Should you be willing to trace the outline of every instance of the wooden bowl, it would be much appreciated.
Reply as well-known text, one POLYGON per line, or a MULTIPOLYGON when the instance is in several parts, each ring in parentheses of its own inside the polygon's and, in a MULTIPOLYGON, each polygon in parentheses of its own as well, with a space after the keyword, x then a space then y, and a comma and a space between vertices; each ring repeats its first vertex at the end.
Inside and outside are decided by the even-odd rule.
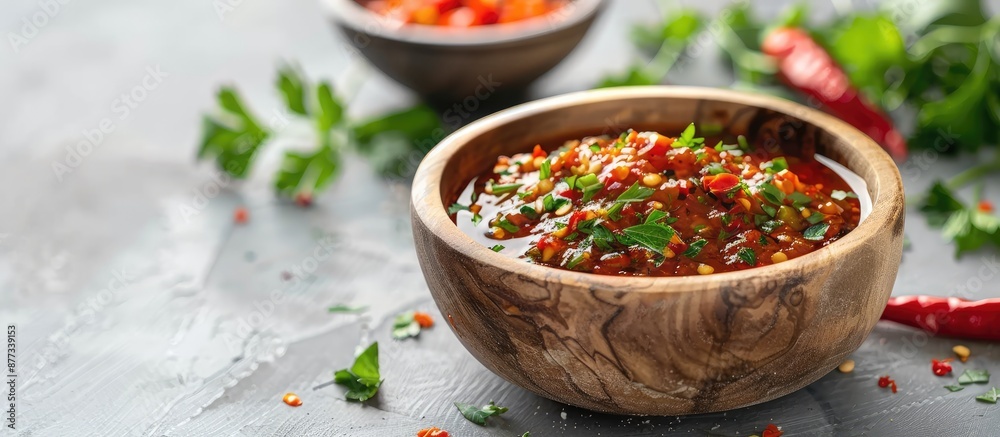
POLYGON ((518 22, 462 29, 417 25, 400 25, 370 12, 353 0, 323 0, 334 24, 347 38, 344 48, 350 55, 360 53, 385 74, 429 100, 436 102, 466 104, 465 99, 484 99, 494 94, 516 93, 558 64, 576 47, 604 6, 604 0, 575 0, 567 6, 544 16, 518 22))
POLYGON ((771 400, 802 388, 837 367, 872 331, 889 297, 901 258, 905 203, 900 175, 892 160, 870 138, 838 119, 795 103, 771 97, 717 89, 677 87, 636 87, 574 93, 529 103, 481 119, 447 137, 423 160, 414 179, 411 210, 413 231, 421 267, 435 301, 466 348, 490 370, 516 384, 552 400, 611 414, 678 415, 728 410, 771 400), (828 246, 787 262, 743 271, 688 277, 614 277, 554 269, 498 254, 467 236, 449 219, 444 200, 495 163, 496 155, 528 151, 538 142, 604 132, 615 134, 629 127, 656 128, 677 132, 690 122, 720 124, 730 132, 765 137, 784 145, 803 144, 843 165, 864 179, 873 209, 855 230, 828 246))

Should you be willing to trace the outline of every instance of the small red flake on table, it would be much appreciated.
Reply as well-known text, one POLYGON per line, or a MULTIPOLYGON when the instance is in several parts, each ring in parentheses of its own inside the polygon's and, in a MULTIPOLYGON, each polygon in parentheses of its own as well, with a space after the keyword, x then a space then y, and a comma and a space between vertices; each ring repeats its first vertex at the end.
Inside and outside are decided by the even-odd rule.
POLYGON ((451 435, 446 431, 436 427, 428 428, 422 429, 417 432, 417 437, 448 437, 451 435))
POLYGON ((296 204, 302 207, 309 207, 312 203, 312 194, 308 192, 300 192, 296 194, 295 199, 296 204))
POLYGON ((878 386, 882 388, 890 387, 893 393, 897 393, 897 387, 896 382, 888 376, 883 376, 879 378, 878 382, 878 386))
POLYGON ((419 324, 421 328, 431 328, 434 324, 432 317, 428 313, 417 311, 413 315, 413 319, 419 324))
POLYGON ((776 425, 772 424, 768 424, 763 432, 761 437, 781 437, 783 433, 776 425))
POLYGON ((302 401, 296 394, 292 393, 286 393, 283 398, 283 402, 292 407, 297 407, 302 405, 302 401))
POLYGON ((245 207, 237 207, 234 211, 234 222, 238 224, 245 224, 248 220, 248 211, 245 207))
POLYGON ((981 200, 978 205, 978 208, 981 212, 985 213, 989 213, 993 212, 994 208, 993 204, 990 201, 986 200, 981 200))
POLYGON ((935 375, 940 376, 944 376, 950 374, 953 370, 951 365, 948 363, 953 360, 949 358, 949 359, 940 360, 932 359, 932 371, 935 375))

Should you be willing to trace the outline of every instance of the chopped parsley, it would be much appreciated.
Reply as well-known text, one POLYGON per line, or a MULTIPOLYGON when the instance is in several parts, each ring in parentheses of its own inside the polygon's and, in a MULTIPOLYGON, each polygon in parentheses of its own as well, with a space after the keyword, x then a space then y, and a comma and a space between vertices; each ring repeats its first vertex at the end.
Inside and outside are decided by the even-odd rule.
POLYGON ((457 214, 460 211, 467 211, 469 210, 469 206, 464 205, 457 203, 453 203, 448 209, 448 214, 451 215, 457 214))
POLYGON ((829 224, 825 223, 820 223, 807 228, 803 233, 803 238, 814 241, 821 241, 824 237, 830 226, 829 224))
POLYGON ((508 232, 513 233, 517 233, 520 229, 518 226, 512 223, 506 218, 503 218, 498 221, 496 226, 508 232))
POLYGON ((958 380, 959 384, 964 385, 975 383, 979 383, 984 384, 989 382, 990 376, 989 372, 985 370, 967 369, 959 376, 958 380))
POLYGON ((625 228, 623 231, 630 239, 648 249, 658 254, 663 255, 665 250, 671 239, 677 233, 674 229, 668 225, 656 224, 642 224, 625 228))
POLYGON ((502 244, 499 244, 492 246, 490 249, 495 252, 500 252, 505 249, 505 246, 501 245, 502 244))
POLYGON ((687 147, 688 148, 696 149, 704 145, 704 138, 695 138, 695 124, 691 123, 671 145, 672 147, 677 148, 687 147))
POLYGON ((745 247, 740 249, 737 253, 737 255, 742 261, 751 266, 755 266, 757 263, 757 257, 755 252, 749 248, 745 247))
POLYGON ((698 256, 704 247, 707 243, 707 240, 703 239, 700 239, 691 243, 688 248, 683 254, 685 256, 690 258, 694 258, 698 256))
POLYGON ((997 400, 1000 399, 1000 390, 995 387, 989 391, 975 398, 976 400, 993 404, 997 403, 997 400))
POLYGON ((490 403, 480 408, 472 404, 457 402, 453 403, 466 419, 480 426, 485 426, 489 417, 500 415, 508 411, 508 408, 498 406, 492 401, 488 402, 490 403))
POLYGON ((383 381, 380 376, 378 357, 378 342, 373 343, 356 358, 350 369, 343 369, 335 372, 335 383, 347 387, 346 399, 354 401, 363 402, 373 397, 377 392, 383 381))
POLYGON ((547 179, 551 177, 551 165, 549 160, 544 160, 540 166, 539 175, 539 179, 547 179))
POLYGON ((613 220, 619 220, 621 217, 621 211, 625 204, 639 202, 646 199, 655 193, 655 189, 640 186, 638 182, 636 182, 628 189, 620 195, 618 197, 612 206, 608 211, 608 216, 613 220))

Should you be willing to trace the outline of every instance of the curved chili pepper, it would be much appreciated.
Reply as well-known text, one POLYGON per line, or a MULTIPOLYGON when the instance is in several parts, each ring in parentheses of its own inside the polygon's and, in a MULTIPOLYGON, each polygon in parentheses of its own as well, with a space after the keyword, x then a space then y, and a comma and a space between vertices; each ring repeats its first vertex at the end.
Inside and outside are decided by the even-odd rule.
POLYGON ((801 93, 819 100, 833 114, 857 128, 879 143, 896 159, 903 160, 907 154, 907 146, 904 138, 884 113, 865 99, 850 83, 847 75, 822 46, 815 42, 807 32, 801 29, 784 27, 773 30, 765 38, 762 45, 762 52, 777 59, 780 77, 789 86, 801 93))
POLYGON ((989 299, 974 301, 969 301, 956 298, 950 298, 923 296, 901 296, 891 298, 882 314, 881 319, 919 328, 932 334, 938 335, 971 339, 1000 341, 1000 299, 989 299))

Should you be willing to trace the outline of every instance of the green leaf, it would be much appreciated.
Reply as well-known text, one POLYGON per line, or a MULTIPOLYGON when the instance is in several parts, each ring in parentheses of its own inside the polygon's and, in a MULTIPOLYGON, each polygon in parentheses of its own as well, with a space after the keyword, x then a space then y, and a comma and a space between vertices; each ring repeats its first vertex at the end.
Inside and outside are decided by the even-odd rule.
POLYGON ((629 227, 623 230, 624 234, 637 243, 656 253, 663 255, 665 249, 676 232, 672 227, 666 225, 654 224, 642 224, 629 227))
POLYGON ((316 116, 318 125, 321 131, 327 131, 343 120, 343 106, 333 94, 332 86, 326 82, 321 82, 317 87, 316 92, 316 96, 319 112, 316 116))
POLYGON ((803 233, 803 238, 814 241, 821 241, 824 237, 830 225, 826 223, 821 223, 808 227, 803 233))
POLYGON ((786 158, 782 157, 777 157, 766 163, 760 167, 764 168, 766 173, 771 174, 778 173, 789 168, 786 158))
POLYGON ((335 371, 335 383, 346 386, 349 390, 346 394, 347 399, 363 402, 369 399, 375 395, 382 382, 379 369, 378 356, 378 343, 375 342, 357 356, 351 368, 335 371))
POLYGON ((951 392, 955 392, 959 391, 964 390, 965 387, 960 385, 947 385, 943 387, 951 392))
POLYGON ((368 308, 365 306, 353 307, 351 306, 340 304, 328 308, 328 312, 333 313, 359 313, 364 312, 368 308))
POLYGON ((480 214, 476 213, 474 213, 472 219, 471 217, 471 221, 475 227, 477 225, 482 221, 483 217, 480 214))
POLYGON ((500 252, 505 249, 505 246, 501 245, 502 244, 498 244, 493 246, 489 248, 495 252, 500 252))
POLYGON ((620 213, 625 204, 630 203, 640 202, 651 196, 655 193, 655 190, 650 188, 640 186, 638 182, 636 182, 628 189, 618 196, 611 208, 608 211, 608 216, 613 220, 618 220, 621 218, 620 213))
POLYGON ((397 340, 403 340, 408 338, 417 337, 421 332, 421 327, 418 322, 414 319, 414 312, 410 311, 397 315, 393 322, 392 333, 393 338, 397 340))
POLYGON ((959 384, 964 385, 975 383, 979 383, 984 384, 989 382, 990 376, 989 372, 985 370, 967 369, 959 376, 958 380, 959 384))
POLYGON ((784 204, 785 194, 784 192, 773 185, 769 183, 762 183, 756 186, 757 192, 768 202, 776 206, 780 206, 784 204))
POLYGON ((760 229, 766 233, 769 234, 779 227, 783 225, 783 222, 776 220, 767 220, 760 225, 760 229))
POLYGON ((392 177, 408 177, 416 170, 416 165, 423 156, 432 149, 445 134, 436 112, 425 105, 420 105, 357 123, 352 123, 350 127, 354 145, 360 154, 366 157, 381 174, 392 177))
POLYGON ((638 86, 655 85, 659 83, 660 79, 651 75, 647 70, 644 64, 632 65, 627 71, 621 74, 608 76, 601 80, 594 88, 606 88, 628 86, 638 86))
POLYGON ((656 224, 667 218, 669 214, 663 211, 659 210, 654 210, 645 218, 644 224, 656 224))
POLYGON ((499 195, 512 192, 516 192, 523 184, 519 183, 511 184, 491 184, 489 188, 490 188, 492 195, 499 195))
POLYGON ((290 151, 286 152, 280 168, 274 179, 274 185, 278 192, 289 197, 302 193, 314 194, 322 190, 331 183, 335 175, 339 172, 341 165, 339 152, 331 148, 321 147, 311 152, 304 152, 290 151))
POLYGON ((511 222, 505 218, 503 218, 497 222, 497 226, 501 228, 510 233, 517 233, 520 229, 519 227, 511 222))
POLYGON ((203 116, 202 133, 197 156, 201 159, 215 159, 218 168, 237 178, 245 178, 260 147, 270 134, 262 128, 252 115, 246 110, 236 90, 228 87, 224 87, 219 90, 217 97, 218 104, 224 111, 217 116, 203 116))
POLYGON ((925 215, 929 223, 933 226, 939 227, 944 225, 952 213, 965 209, 965 205, 940 181, 935 182, 924 197, 920 209, 925 215))
POLYGON ((698 148, 704 144, 704 138, 695 138, 696 129, 695 124, 691 123, 677 138, 670 146, 674 148, 681 148, 685 147, 692 148, 698 148))
POLYGON ((568 199, 561 197, 555 197, 551 194, 547 194, 543 199, 543 206, 544 210, 550 212, 554 211, 558 209, 564 205, 570 202, 568 199))
POLYGON ((746 247, 742 247, 737 253, 737 255, 742 261, 751 266, 755 266, 757 263, 757 258, 756 253, 751 249, 746 247))
POLYGON ((550 161, 546 159, 542 164, 539 171, 539 176, 540 180, 548 179, 551 175, 551 166, 550 161))
POLYGON ((457 203, 455 203, 448 207, 448 213, 449 215, 453 215, 459 212, 460 211, 469 211, 469 206, 464 205, 457 203))
POLYGON ((688 248, 683 254, 685 256, 690 258, 694 258, 698 256, 704 247, 707 243, 707 240, 703 239, 700 239, 691 243, 688 248))
POLYGON ((807 206, 811 203, 813 199, 809 196, 803 193, 795 191, 790 194, 786 196, 797 208, 801 208, 807 206))
POLYGON ((302 115, 308 115, 308 111, 306 105, 306 87, 305 80, 296 68, 290 65, 285 65, 279 68, 279 74, 277 86, 283 97, 287 106, 290 111, 302 115))
POLYGON ((976 400, 989 403, 995 404, 1000 397, 1000 390, 994 387, 989 391, 981 395, 976 397, 976 400))
POLYGON ((485 426, 488 418, 494 416, 500 415, 508 411, 508 408, 498 406, 491 400, 488 405, 481 407, 481 408, 471 404, 457 402, 453 403, 466 419, 481 426, 485 426))

